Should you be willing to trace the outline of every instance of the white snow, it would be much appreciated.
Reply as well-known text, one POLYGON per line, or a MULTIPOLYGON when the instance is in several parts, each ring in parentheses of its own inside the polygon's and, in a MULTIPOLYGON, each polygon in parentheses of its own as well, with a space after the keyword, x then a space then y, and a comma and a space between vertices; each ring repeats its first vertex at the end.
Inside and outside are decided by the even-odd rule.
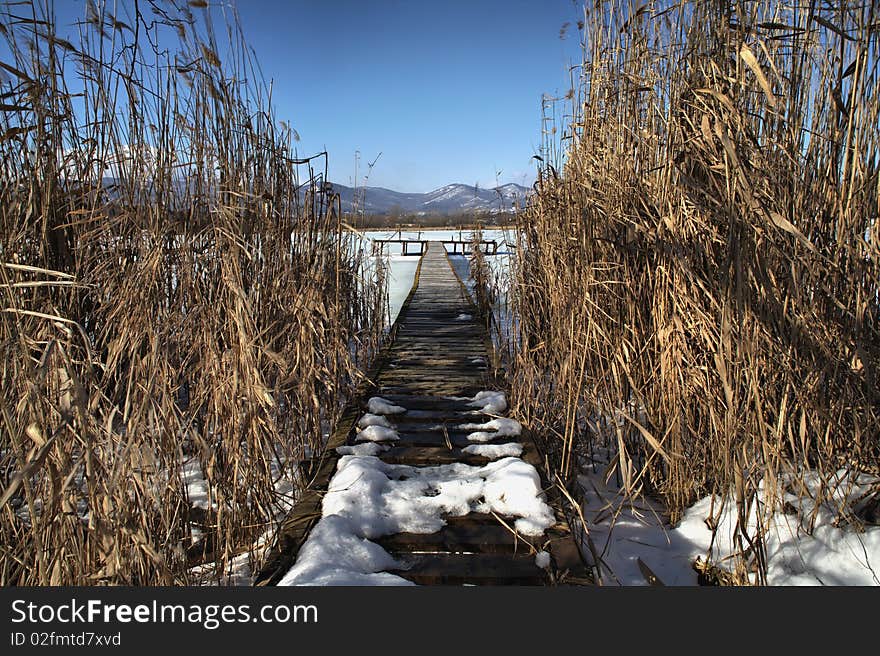
POLYGON ((431 533, 438 531, 445 523, 444 516, 461 516, 470 512, 495 513, 515 518, 513 525, 518 532, 531 536, 540 535, 556 521, 552 509, 543 501, 539 475, 534 467, 517 458, 508 457, 477 468, 459 463, 429 467, 417 467, 387 464, 375 457, 346 455, 340 458, 322 505, 322 519, 311 532, 294 566, 283 579, 282 585, 317 585, 344 584, 355 585, 399 583, 403 580, 390 574, 377 574, 381 570, 394 568, 396 564, 388 553, 369 539, 400 532, 431 533))
POLYGON ((537 553, 535 557, 535 562, 538 567, 545 569, 549 568, 550 564, 550 554, 543 550, 537 553))
MULTIPOLYGON (((696 559, 706 560, 723 569, 733 569, 738 514, 735 502, 729 498, 723 505, 720 497, 704 497, 686 510, 679 525, 671 528, 661 515, 661 506, 647 499, 629 500, 614 484, 607 484, 598 468, 590 467, 579 479, 585 494, 584 515, 588 523, 589 538, 601 562, 599 568, 603 584, 644 585, 648 583, 639 565, 639 558, 665 585, 697 585, 697 575, 692 566, 696 559), (718 526, 714 540, 710 524, 718 526)), ((880 527, 870 526, 861 531, 845 522, 835 526, 836 509, 825 503, 816 509, 816 521, 811 534, 807 531, 809 518, 814 509, 818 477, 807 474, 808 489, 799 497, 787 491, 774 512, 765 507, 765 541, 767 556, 767 583, 771 585, 880 585, 880 527)), ((858 481, 844 498, 836 499, 837 507, 850 502, 866 489, 869 481, 858 481)), ((750 536, 757 532, 757 512, 753 505, 746 526, 750 536)), ((838 479, 845 482, 845 472, 839 472, 838 479)), ((764 503, 765 494, 762 488, 760 503, 764 503)))
POLYGON ((381 546, 359 536, 351 522, 340 514, 324 515, 312 529, 308 539, 299 552, 296 562, 278 584, 282 586, 305 585, 358 585, 412 585, 412 583, 398 576, 381 571, 397 566, 395 559, 381 546))
MULTIPOLYGON (((785 491, 783 501, 791 514, 784 513, 781 508, 770 514, 766 523, 767 583, 771 585, 840 585, 851 586, 880 585, 880 527, 874 526, 859 531, 857 526, 845 522, 836 524, 836 510, 827 502, 816 507, 816 520, 812 532, 808 533, 808 521, 814 510, 813 496, 818 490, 820 482, 818 475, 810 473, 804 477, 810 495, 803 497, 785 491)), ((688 509, 676 532, 696 544, 702 554, 711 553, 712 562, 720 562, 736 551, 734 540, 738 514, 735 502, 728 500, 719 514, 719 499, 715 498, 715 513, 718 528, 714 543, 705 520, 710 516, 711 496, 701 500, 688 509)), ((850 493, 837 495, 834 504, 846 503, 858 496, 858 492, 868 486, 857 482, 850 493)), ((750 535, 755 535, 758 525, 757 510, 754 506, 748 517, 747 525, 750 535)), ((841 489, 846 488, 847 472, 839 471, 836 477, 841 489)), ((761 485, 761 497, 766 496, 761 485)))
POLYGON ((376 456, 390 448, 389 446, 375 442, 364 442, 352 446, 346 445, 335 448, 339 455, 376 456))
POLYGON ((487 442, 500 437, 515 437, 521 435, 522 427, 518 421, 510 418, 499 417, 484 423, 476 424, 471 423, 460 425, 459 428, 463 430, 476 430, 467 436, 470 442, 487 442))
POLYGON ((368 402, 368 409, 370 414, 379 415, 398 414, 405 413, 406 409, 400 406, 396 405, 381 397, 371 397, 368 402))
POLYGON ((493 460, 505 457, 517 457, 521 455, 523 450, 522 444, 512 442, 495 445, 483 444, 474 444, 463 448, 462 452, 485 457, 493 460))
POLYGON ((180 473, 181 481, 186 489, 186 496, 191 506, 206 510, 217 509, 216 501, 210 503, 209 485, 202 470, 200 462, 197 457, 191 457, 185 460, 181 466, 180 473))
POLYGON ((441 515, 463 515, 473 510, 480 512, 493 512, 518 518, 515 523, 517 530, 529 535, 538 535, 554 522, 552 511, 541 498, 540 480, 534 467, 516 458, 509 457, 478 468, 460 463, 429 467, 417 467, 387 464, 374 457, 343 456, 340 461, 323 502, 323 514, 341 514, 350 518, 360 530, 363 537, 373 537, 400 532, 430 533, 439 530, 445 523, 441 515))
POLYGON ((518 531, 527 535, 535 536, 540 535, 556 521, 549 506, 540 499, 541 484, 539 475, 533 466, 517 458, 506 458, 486 465, 484 469, 499 465, 500 473, 487 478, 483 490, 483 497, 489 510, 504 515, 521 516, 515 521, 515 526, 518 531))
MULTIPOLYGON (((224 566, 222 574, 218 575, 216 562, 208 562, 189 568, 191 585, 252 586, 255 574, 251 569, 252 554, 246 551, 232 557, 224 566)), ((297 484, 295 480, 295 474, 276 457, 271 459, 271 469, 274 482, 275 500, 272 506, 272 511, 276 521, 281 520, 292 508, 296 499, 297 484)), ((271 546, 275 527, 273 522, 255 541, 253 545, 254 554, 260 554, 271 546)), ((201 481, 207 491, 208 484, 204 479, 196 457, 185 462, 185 469, 190 472, 197 470, 198 476, 189 482, 201 481)), ((193 528, 193 538, 201 537, 201 532, 193 528)), ((205 505, 198 504, 207 509, 207 496, 204 496, 205 505)), ((212 507, 217 508, 216 501, 212 507)))
POLYGON ((362 429, 371 426, 380 426, 388 428, 392 428, 393 427, 386 417, 378 414, 366 413, 358 420, 357 426, 362 429))
POLYGON ((444 397, 450 400, 461 401, 469 401, 468 406, 472 408, 478 408, 473 413, 480 413, 497 415, 503 412, 507 409, 507 404, 504 392, 498 391, 487 390, 479 392, 473 397, 462 397, 454 396, 444 397))
POLYGON ((578 478, 584 493, 583 513, 588 525, 588 539, 592 544, 592 549, 586 548, 581 551, 594 558, 599 557, 598 573, 603 585, 648 585, 647 581, 638 564, 639 558, 667 585, 697 585, 697 575, 692 566, 695 555, 695 545, 666 525, 660 505, 643 498, 635 501, 628 499, 613 482, 606 484, 602 469, 597 466, 591 466, 578 478))
POLYGON ((503 412, 507 409, 507 404, 505 394, 499 391, 481 391, 474 396, 472 402, 468 404, 470 407, 479 408, 483 413, 492 414, 499 414, 503 412))
POLYGON ((397 431, 391 428, 377 425, 370 425, 356 434, 355 439, 358 441, 382 442, 391 441, 397 441, 399 438, 397 431))
POLYGON ((473 318, 472 315, 464 313, 460 313, 456 318, 456 320, 463 321, 471 320, 473 318))

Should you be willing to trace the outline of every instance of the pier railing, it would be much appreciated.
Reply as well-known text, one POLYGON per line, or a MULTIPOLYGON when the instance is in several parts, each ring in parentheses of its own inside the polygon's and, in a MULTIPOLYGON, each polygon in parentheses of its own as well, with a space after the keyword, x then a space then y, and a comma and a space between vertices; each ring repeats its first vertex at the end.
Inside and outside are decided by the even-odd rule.
POLYGON ((442 240, 414 239, 373 239, 372 244, 372 255, 376 256, 382 254, 386 246, 392 244, 401 244, 401 254, 407 256, 422 256, 425 252, 430 241, 440 241, 450 255, 469 255, 476 245, 484 255, 496 255, 498 250, 498 244, 496 240, 482 240, 476 243, 469 240, 446 239, 442 240))

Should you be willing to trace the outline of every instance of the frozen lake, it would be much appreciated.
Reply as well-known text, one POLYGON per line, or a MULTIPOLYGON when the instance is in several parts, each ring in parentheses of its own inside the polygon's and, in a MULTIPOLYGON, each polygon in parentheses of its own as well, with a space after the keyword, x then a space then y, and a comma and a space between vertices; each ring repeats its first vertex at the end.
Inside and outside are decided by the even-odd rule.
MULTIPOLYGON (((419 260, 418 256, 401 255, 401 244, 387 244, 384 256, 389 274, 389 309, 391 323, 395 320, 403 303, 411 289, 419 260)), ((385 231, 367 231, 360 233, 364 241, 363 246, 366 253, 371 253, 372 241, 377 239, 448 240, 460 240, 469 241, 474 237, 471 230, 406 230, 400 231, 387 230, 385 231)), ((515 244, 515 234, 513 230, 487 229, 482 232, 483 240, 495 240, 498 244, 498 254, 486 258, 496 275, 502 275, 509 266, 510 258, 514 250, 510 247, 515 244)), ((459 277, 467 283, 469 272, 468 257, 454 254, 450 259, 459 277)))

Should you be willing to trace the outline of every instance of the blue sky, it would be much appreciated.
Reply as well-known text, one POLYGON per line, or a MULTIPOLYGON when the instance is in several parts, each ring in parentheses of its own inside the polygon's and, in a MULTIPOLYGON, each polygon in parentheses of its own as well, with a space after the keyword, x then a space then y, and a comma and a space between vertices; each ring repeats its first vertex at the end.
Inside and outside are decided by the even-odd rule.
POLYGON ((381 153, 367 184, 407 191, 427 191, 451 182, 494 186, 497 171, 501 182, 531 183, 535 172, 530 158, 537 150, 540 133, 540 102, 542 93, 564 94, 568 87, 568 65, 579 58, 577 22, 582 8, 571 0, 445 1, 329 1, 315 2, 238 2, 244 30, 254 47, 266 77, 274 79, 279 116, 287 116, 300 135, 302 154, 328 149, 331 156, 331 178, 346 185, 354 182, 355 152, 360 151, 359 183, 367 164, 381 153), (566 40, 559 39, 563 23, 570 22, 566 40))
POLYGON ((577 27, 570 27, 564 40, 559 37, 564 22, 577 23, 581 7, 570 0, 409 2, 387 0, 370 2, 332 1, 318 2, 240 2, 238 6, 246 35, 252 42, 266 77, 274 79, 279 116, 288 116, 300 135, 303 154, 328 149, 331 156, 331 179, 347 185, 354 181, 356 151, 360 151, 359 184, 368 163, 381 153, 367 184, 407 191, 426 191, 454 181, 493 187, 498 172, 500 181, 532 182, 534 168, 529 160, 539 144, 541 93, 564 93, 568 86, 567 66, 579 56, 577 27))
MULTIPOLYGON (((367 165, 381 153, 367 183, 403 191, 427 191, 455 181, 490 188, 496 181, 532 184, 535 169, 531 158, 540 143, 540 106, 542 94, 563 95, 569 87, 569 65, 580 60, 578 21, 582 16, 582 3, 571 0, 371 1, 341 0, 238 0, 237 6, 245 34, 256 53, 266 80, 273 80, 273 98, 280 119, 287 120, 300 134, 299 155, 311 155, 326 148, 330 153, 330 180, 349 185, 355 182, 355 160, 359 152, 358 183, 362 184, 367 165), (563 23, 570 23, 564 39, 559 37, 563 23)), ((56 12, 60 23, 82 17, 84 0, 56 0, 56 12)))

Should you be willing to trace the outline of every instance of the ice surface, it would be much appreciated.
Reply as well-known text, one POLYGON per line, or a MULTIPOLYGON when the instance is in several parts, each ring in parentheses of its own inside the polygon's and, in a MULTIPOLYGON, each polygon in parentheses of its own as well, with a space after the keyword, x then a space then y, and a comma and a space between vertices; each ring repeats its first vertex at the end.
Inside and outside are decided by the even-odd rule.
POLYGON ((381 397, 371 397, 368 402, 369 414, 379 415, 398 414, 405 413, 406 409, 400 406, 394 404, 381 397))
POLYGON ((418 267, 419 257, 396 255, 389 255, 387 259, 388 265, 388 298, 389 322, 393 323, 397 318, 402 307, 412 288, 416 271, 418 267))
POLYGON ((354 438, 358 441, 383 442, 390 441, 397 441, 399 438, 397 431, 393 429, 377 425, 371 425, 366 428, 358 432, 354 438))

